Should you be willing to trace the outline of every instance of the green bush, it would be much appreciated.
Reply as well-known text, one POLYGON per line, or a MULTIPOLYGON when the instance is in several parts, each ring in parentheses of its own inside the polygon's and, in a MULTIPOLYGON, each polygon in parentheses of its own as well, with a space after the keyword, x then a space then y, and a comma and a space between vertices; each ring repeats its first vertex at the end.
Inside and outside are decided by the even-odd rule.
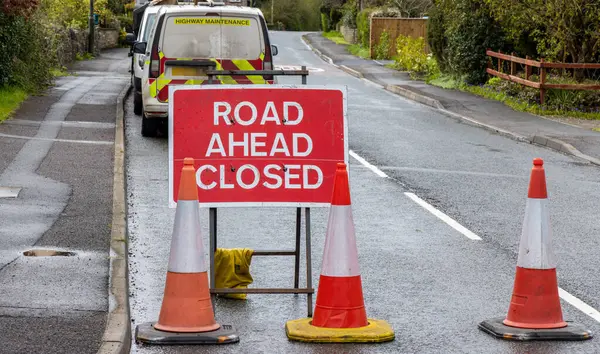
POLYGON ((370 16, 374 9, 366 8, 368 9, 364 9, 358 13, 356 18, 357 30, 357 41, 363 46, 368 48, 370 45, 370 16))
POLYGON ((504 49, 504 34, 498 23, 491 17, 489 7, 481 0, 435 0, 435 9, 432 10, 433 20, 430 24, 428 32, 432 34, 430 41, 436 61, 440 63, 445 72, 463 78, 467 84, 478 84, 486 81, 487 75, 485 71, 487 64, 486 48, 504 49))
POLYGON ((390 40, 391 42, 390 36, 388 32, 384 30, 384 31, 381 35, 379 41, 375 47, 375 59, 383 60, 388 59, 390 58, 389 54, 390 48, 390 40))
POLYGON ((422 37, 416 38, 401 35, 397 38, 396 45, 397 55, 395 63, 396 68, 410 72, 413 78, 424 77, 429 80, 434 78, 440 73, 435 58, 430 54, 426 54, 426 45, 425 41, 422 37))
POLYGON ((329 23, 329 17, 327 14, 323 13, 321 13, 321 28, 323 32, 327 32, 330 30, 329 23))
POLYGON ((342 18, 341 20, 343 25, 354 29, 358 27, 356 22, 358 11, 356 0, 348 0, 342 7, 342 18))
MULTIPOLYGON (((580 91, 570 90, 550 89, 546 92, 544 108, 547 110, 562 111, 596 112, 600 106, 600 92, 596 91, 580 91)), ((506 95, 515 99, 519 102, 532 105, 540 103, 540 90, 528 87, 520 84, 494 77, 487 81, 484 87, 497 92, 506 94, 506 95)), ((567 83, 576 83, 575 79, 559 78, 555 78, 556 82, 567 83)), ((540 77, 533 75, 529 78, 533 81, 537 81, 540 77)))
POLYGON ((36 93, 46 87, 51 81, 50 70, 55 63, 54 58, 47 54, 53 51, 48 46, 44 27, 40 25, 37 15, 27 19, 22 16, 6 15, 0 11, 0 86, 8 85, 20 87, 28 92, 36 93))
POLYGON ((121 28, 124 28, 126 32, 130 33, 133 32, 133 18, 129 16, 118 16, 117 18, 120 23, 121 28))
POLYGON ((429 47, 439 66, 442 71, 446 72, 446 65, 447 61, 446 57, 447 41, 445 33, 446 31, 444 12, 440 7, 434 6, 429 13, 429 19, 427 23, 427 39, 429 47))

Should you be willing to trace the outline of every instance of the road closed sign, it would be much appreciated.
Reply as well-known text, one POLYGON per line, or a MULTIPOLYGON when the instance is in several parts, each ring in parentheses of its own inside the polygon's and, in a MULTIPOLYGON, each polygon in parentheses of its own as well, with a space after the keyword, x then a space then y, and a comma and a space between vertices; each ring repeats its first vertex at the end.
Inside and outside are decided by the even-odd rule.
POLYGON ((183 85, 170 87, 169 98, 169 206, 175 208, 181 170, 185 157, 194 157, 200 205, 207 207, 242 206, 292 206, 305 207, 328 206, 331 200, 335 170, 338 162, 347 162, 348 154, 346 100, 346 88, 325 86, 223 85, 183 85))

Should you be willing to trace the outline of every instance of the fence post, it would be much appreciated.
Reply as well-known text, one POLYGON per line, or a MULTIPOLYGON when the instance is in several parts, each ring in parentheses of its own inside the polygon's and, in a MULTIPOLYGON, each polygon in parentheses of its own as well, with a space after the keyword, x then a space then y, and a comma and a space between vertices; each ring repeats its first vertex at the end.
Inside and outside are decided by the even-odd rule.
POLYGON ((369 42, 369 54, 371 59, 373 59, 373 37, 374 39, 373 32, 373 17, 371 17, 369 21, 370 21, 369 27, 370 25, 369 37, 370 35, 369 42))
MULTIPOLYGON (((525 67, 525 71, 526 79, 529 80, 531 73, 531 68, 526 62, 525 67)), ((526 60, 530 60, 531 58, 528 56, 526 56, 526 60)))
POLYGON ((546 69, 544 66, 544 60, 543 58, 539 60, 541 64, 540 67, 540 80, 539 78, 540 86, 540 104, 542 105, 544 104, 545 96, 545 89, 546 73, 546 69))
MULTIPOLYGON (((510 75, 513 76, 515 75, 516 71, 516 64, 511 58, 511 67, 510 71, 511 69, 510 75)), ((510 54, 514 57, 515 56, 515 52, 513 52, 510 54)))
MULTIPOLYGON (((498 58, 498 72, 502 73, 502 68, 503 64, 502 59, 498 58)), ((499 54, 503 54, 502 53, 499 49, 498 52, 499 54)))

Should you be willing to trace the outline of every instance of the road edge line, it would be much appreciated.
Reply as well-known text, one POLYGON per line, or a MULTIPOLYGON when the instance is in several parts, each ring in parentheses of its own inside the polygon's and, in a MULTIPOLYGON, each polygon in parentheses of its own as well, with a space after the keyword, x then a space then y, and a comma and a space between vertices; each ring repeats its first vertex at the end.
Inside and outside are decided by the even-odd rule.
MULTIPOLYGON (((520 142, 524 142, 545 147, 549 149, 585 160, 592 164, 600 166, 600 159, 584 154, 572 145, 565 142, 559 139, 547 137, 543 135, 536 135, 528 137, 477 121, 477 120, 449 111, 443 106, 439 100, 404 89, 396 85, 384 85, 383 89, 416 102, 423 104, 438 110, 444 115, 470 123, 476 126, 520 142), (545 143, 538 143, 543 140, 545 143)), ((301 36, 304 43, 319 57, 324 61, 355 77, 366 80, 378 85, 376 82, 367 78, 361 73, 344 65, 336 65, 331 58, 323 54, 321 51, 314 47, 306 35, 301 36)))
POLYGON ((377 167, 371 164, 352 150, 349 150, 349 155, 355 159, 364 166, 369 169, 373 172, 380 177, 385 178, 389 178, 389 176, 384 172, 377 167))
POLYGON ((462 234, 464 236, 472 240, 479 241, 483 239, 477 235, 441 211, 425 201, 419 197, 415 194, 410 192, 404 192, 405 196, 406 196, 414 202, 451 227, 462 234))
POLYGON ((105 330, 102 339, 98 354, 125 354, 130 352, 131 346, 131 330, 128 285, 128 255, 127 238, 125 190, 124 159, 125 152, 124 135, 124 107, 125 99, 131 91, 131 85, 129 82, 118 95, 117 103, 114 150, 113 210, 111 228, 110 257, 111 270, 109 289, 109 299, 114 298, 114 308, 108 312, 105 330))

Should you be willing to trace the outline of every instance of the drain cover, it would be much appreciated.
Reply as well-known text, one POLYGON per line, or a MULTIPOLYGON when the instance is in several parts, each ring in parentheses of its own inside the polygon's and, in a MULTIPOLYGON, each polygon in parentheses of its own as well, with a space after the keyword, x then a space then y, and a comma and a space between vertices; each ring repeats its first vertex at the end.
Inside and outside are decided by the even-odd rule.
POLYGON ((20 192, 22 188, 18 187, 0 187, 0 198, 17 198, 19 193, 20 192))
POLYGON ((76 254, 72 252, 63 251, 51 250, 45 250, 39 249, 37 250, 31 250, 23 252, 24 256, 38 257, 57 256, 73 256, 76 254))

